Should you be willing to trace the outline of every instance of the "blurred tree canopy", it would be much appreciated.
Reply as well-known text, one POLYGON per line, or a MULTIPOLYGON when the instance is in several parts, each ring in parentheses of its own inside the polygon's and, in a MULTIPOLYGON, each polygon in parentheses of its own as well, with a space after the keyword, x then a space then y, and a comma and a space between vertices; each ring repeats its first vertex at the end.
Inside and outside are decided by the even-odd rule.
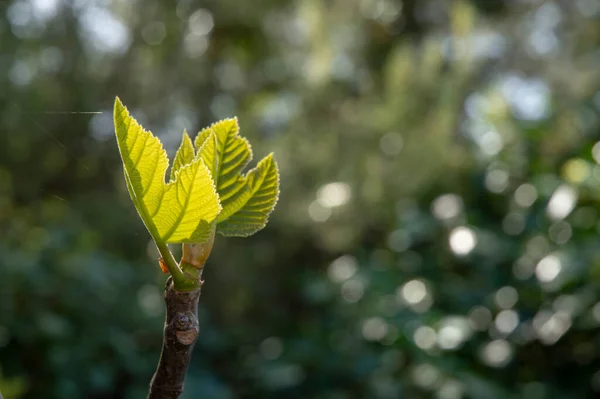
POLYGON ((71 0, 10 0, 0 3, 0 391, 9 398, 143 398, 160 352, 163 309, 161 294, 164 282, 153 246, 128 197, 113 132, 111 105, 118 94, 142 124, 160 136, 172 156, 184 128, 193 133, 220 118, 237 115, 258 159, 273 150, 281 167, 281 198, 267 228, 249 240, 219 239, 207 266, 200 312, 201 334, 186 383, 185 398, 442 398, 593 398, 600 392, 600 218, 600 0, 410 0, 180 1, 71 0))

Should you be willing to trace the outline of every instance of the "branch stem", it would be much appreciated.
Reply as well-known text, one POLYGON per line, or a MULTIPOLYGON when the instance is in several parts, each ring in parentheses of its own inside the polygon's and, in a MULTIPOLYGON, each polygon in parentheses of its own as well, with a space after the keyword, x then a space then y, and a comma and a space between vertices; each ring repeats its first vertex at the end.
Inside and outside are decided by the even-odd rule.
POLYGON ((181 269, 178 264, 166 243, 156 242, 157 248, 166 265, 173 280, 174 288, 178 291, 184 292, 193 291, 200 287, 200 279, 194 280, 189 279, 181 269))
POLYGON ((158 367, 151 381, 148 399, 178 399, 183 390, 185 375, 189 366, 192 353, 199 331, 197 312, 201 288, 185 292, 177 291, 172 278, 168 278, 165 289, 166 316, 163 339, 163 344, 158 367))

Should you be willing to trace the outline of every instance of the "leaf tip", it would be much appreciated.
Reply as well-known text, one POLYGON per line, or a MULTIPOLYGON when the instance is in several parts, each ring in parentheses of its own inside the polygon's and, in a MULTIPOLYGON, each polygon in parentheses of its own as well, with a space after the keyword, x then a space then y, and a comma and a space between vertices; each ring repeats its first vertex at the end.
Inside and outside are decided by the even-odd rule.
POLYGON ((116 98, 115 96, 114 108, 113 117, 115 122, 115 126, 119 125, 118 120, 122 121, 128 118, 132 118, 127 108, 122 102, 118 96, 116 98))
POLYGON ((126 110, 126 108, 119 97, 117 96, 115 97, 114 106, 114 111, 115 115, 123 110, 126 110))
POLYGON ((186 142, 186 145, 191 145, 193 150, 193 144, 191 139, 186 129, 183 130, 182 139, 182 143, 186 142))

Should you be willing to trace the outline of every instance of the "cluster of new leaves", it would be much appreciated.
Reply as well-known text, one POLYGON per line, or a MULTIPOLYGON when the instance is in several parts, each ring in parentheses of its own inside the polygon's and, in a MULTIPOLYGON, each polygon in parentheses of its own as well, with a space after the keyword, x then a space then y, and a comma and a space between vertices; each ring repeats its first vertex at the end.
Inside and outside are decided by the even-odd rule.
POLYGON ((279 190, 279 173, 272 153, 260 161, 256 167, 244 175, 243 171, 252 158, 251 148, 247 140, 239 136, 239 127, 236 119, 229 119, 218 122, 200 132, 194 144, 185 130, 181 144, 176 154, 171 170, 169 182, 164 181, 169 162, 167 155, 159 139, 150 132, 143 129, 117 97, 114 109, 114 123, 120 153, 123 161, 125 178, 131 197, 142 220, 157 243, 201 243, 207 241, 216 231, 225 236, 248 236, 263 228, 277 201, 279 190))

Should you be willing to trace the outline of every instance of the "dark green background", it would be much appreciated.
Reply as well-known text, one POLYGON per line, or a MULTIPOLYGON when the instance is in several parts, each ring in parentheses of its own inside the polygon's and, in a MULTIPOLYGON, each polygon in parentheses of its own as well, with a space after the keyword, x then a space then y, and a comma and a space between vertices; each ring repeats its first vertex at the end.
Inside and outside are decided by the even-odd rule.
POLYGON ((258 160, 273 150, 281 168, 281 197, 267 228, 249 239, 219 238, 207 267, 199 314, 201 330, 182 398, 444 399, 593 398, 600 392, 600 251, 598 214, 600 194, 600 96, 600 2, 596 0, 447 1, 443 0, 149 1, 7 0, 0 2, 0 368, 0 389, 7 398, 143 398, 157 362, 164 314, 161 294, 165 279, 157 264, 157 254, 127 194, 112 126, 112 104, 117 94, 142 124, 160 137, 172 157, 184 128, 193 133, 221 118, 237 115, 258 160))

